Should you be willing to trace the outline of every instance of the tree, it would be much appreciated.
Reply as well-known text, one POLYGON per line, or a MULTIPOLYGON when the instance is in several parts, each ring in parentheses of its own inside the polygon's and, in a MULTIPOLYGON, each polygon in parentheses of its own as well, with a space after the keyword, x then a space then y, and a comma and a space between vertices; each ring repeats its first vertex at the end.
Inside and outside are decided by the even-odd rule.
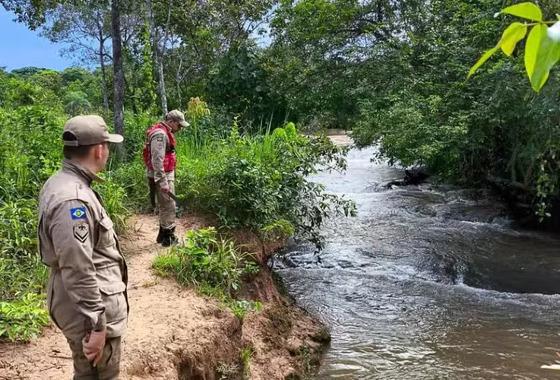
POLYGON ((157 80, 157 89, 161 104, 161 109, 163 114, 166 114, 168 110, 167 103, 167 97, 165 83, 163 59, 168 39, 168 33, 170 26, 170 19, 172 7, 172 1, 170 0, 167 9, 167 17, 165 27, 162 34, 156 23, 152 1, 153 0, 146 0, 147 17, 150 27, 150 32, 153 55, 153 59, 157 80))
POLYGON ((87 94, 81 91, 70 91, 64 95, 64 104, 65 110, 69 115, 74 116, 83 113, 90 111, 91 105, 87 98, 87 94))
MULTIPOLYGON (((111 0, 111 30, 113 55, 114 89, 114 96, 113 100, 114 106, 114 124, 116 133, 124 135, 124 91, 125 85, 124 80, 123 61, 121 27, 121 19, 120 0, 111 0)), ((123 148, 119 152, 122 158, 124 154, 123 148)))
POLYGON ((107 41, 111 38, 110 29, 110 13, 109 4, 105 1, 75 1, 65 3, 46 13, 45 23, 42 27, 45 36, 54 42, 65 42, 71 46, 65 50, 66 54, 78 56, 86 62, 98 62, 101 71, 103 103, 106 113, 109 109, 108 77, 107 64, 113 59, 107 51, 107 41))
POLYGON ((290 117, 294 120, 325 127, 347 128, 353 124, 357 115, 357 101, 362 95, 355 92, 363 81, 371 82, 373 78, 381 77, 381 67, 385 67, 380 58, 387 52, 389 47, 406 37, 405 19, 418 10, 418 1, 394 2, 383 0, 368 0, 364 1, 352 0, 310 0, 294 1, 286 0, 279 3, 271 22, 271 34, 273 41, 267 52, 273 89, 281 96, 285 96, 290 112, 290 117))

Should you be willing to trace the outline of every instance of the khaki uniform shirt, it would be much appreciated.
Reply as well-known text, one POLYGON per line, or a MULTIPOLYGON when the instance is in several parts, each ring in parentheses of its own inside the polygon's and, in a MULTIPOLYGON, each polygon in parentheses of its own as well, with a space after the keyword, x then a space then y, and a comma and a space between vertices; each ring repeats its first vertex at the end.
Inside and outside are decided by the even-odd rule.
POLYGON ((91 182, 98 178, 95 174, 71 161, 64 159, 62 169, 45 183, 40 194, 38 236, 42 261, 50 268, 47 296, 49 312, 54 322, 63 332, 65 336, 71 339, 81 339, 87 331, 93 328, 98 330, 106 326, 108 338, 120 336, 125 332, 128 314, 127 281, 127 268, 110 218, 104 208, 99 197, 90 186, 91 182))
MULTIPOLYGON (((174 171, 166 173, 164 169, 164 158, 168 147, 170 143, 166 133, 161 129, 157 129, 149 136, 149 140, 151 155, 151 162, 154 169, 152 172, 149 168, 147 174, 149 178, 153 178, 155 182, 161 186, 166 185, 168 181, 174 181, 174 171)), ((163 121, 162 123, 168 128, 169 128, 163 121)))

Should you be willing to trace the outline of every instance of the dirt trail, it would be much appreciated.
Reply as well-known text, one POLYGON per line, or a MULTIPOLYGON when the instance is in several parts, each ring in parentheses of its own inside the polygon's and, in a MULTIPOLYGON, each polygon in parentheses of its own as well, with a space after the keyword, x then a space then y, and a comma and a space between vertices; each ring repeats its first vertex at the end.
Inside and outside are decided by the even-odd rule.
MULTIPOLYGON (((248 294, 254 294, 265 299, 263 310, 257 313, 249 313, 242 322, 215 301, 199 295, 192 289, 181 288, 174 280, 155 277, 150 268, 153 258, 161 248, 153 242, 157 233, 157 221, 155 216, 135 216, 129 223, 129 231, 121 240, 129 268, 129 298, 131 309, 127 332, 123 340, 123 360, 121 364, 121 379, 237 379, 243 377, 253 379, 270 379, 298 378, 315 361, 328 338, 321 324, 296 307, 291 305, 277 291, 268 270, 264 268, 249 289, 248 294), (244 369, 240 356, 242 348, 250 348, 252 352, 249 368, 244 369)), ((72 375, 72 359, 64 337, 55 327, 48 327, 42 336, 29 344, 0 344, 0 379, 70 379, 72 375)), ((187 217, 180 220, 178 231, 181 237, 185 230, 204 226, 208 224, 202 217, 187 217)))

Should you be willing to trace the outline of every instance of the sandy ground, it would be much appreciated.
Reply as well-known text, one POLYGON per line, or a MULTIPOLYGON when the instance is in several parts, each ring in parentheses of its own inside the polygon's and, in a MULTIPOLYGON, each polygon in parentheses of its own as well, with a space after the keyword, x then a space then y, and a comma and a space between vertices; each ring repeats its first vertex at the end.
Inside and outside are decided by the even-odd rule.
MULTIPOLYGON (((121 379, 241 379, 243 371, 240 355, 242 348, 250 348, 252 352, 250 367, 245 369, 245 377, 252 379, 282 379, 302 373, 309 364, 310 358, 317 358, 326 340, 324 329, 318 322, 293 305, 278 293, 269 272, 264 268, 253 284, 249 284, 248 294, 254 294, 265 299, 263 311, 249 314, 242 322, 228 310, 213 300, 200 296, 194 290, 181 287, 173 280, 156 277, 150 269, 153 258, 161 248, 153 242, 157 233, 157 219, 153 216, 142 215, 132 219, 128 233, 121 239, 129 269, 129 299, 131 308, 127 332, 123 340, 123 359, 121 363, 121 379)), ((0 379, 70 379, 72 375, 72 359, 64 337, 55 327, 49 326, 41 337, 28 344, 0 344, 0 379)), ((189 217, 179 220, 178 233, 182 236, 185 230, 208 225, 204 218, 189 217)))
POLYGON ((332 135, 327 136, 332 140, 334 144, 341 146, 349 146, 353 144, 354 143, 352 139, 349 135, 345 134, 336 134, 332 135))

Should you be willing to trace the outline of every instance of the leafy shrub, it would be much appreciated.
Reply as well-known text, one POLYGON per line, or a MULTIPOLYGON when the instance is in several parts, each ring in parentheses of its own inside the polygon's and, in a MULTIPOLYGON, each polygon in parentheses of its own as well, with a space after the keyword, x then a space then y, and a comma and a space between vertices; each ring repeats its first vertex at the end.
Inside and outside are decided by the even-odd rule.
POLYGON ((189 140, 182 139, 178 146, 179 164, 177 174, 177 191, 192 207, 216 213, 222 225, 232 228, 247 227, 263 234, 273 226, 282 224, 285 232, 294 231, 317 242, 321 239, 317 233, 325 218, 330 215, 339 213, 350 214, 354 212, 353 203, 325 192, 323 187, 309 181, 307 177, 320 169, 340 169, 345 167, 344 149, 334 146, 327 137, 307 137, 299 135, 294 125, 290 123, 262 136, 239 135, 235 124, 229 137, 223 140, 214 140, 199 147, 189 144, 189 140))
POLYGON ((35 197, 43 183, 57 168, 62 157, 62 144, 59 143, 64 119, 59 113, 43 106, 31 106, 27 107, 21 107, 14 110, 7 110, 0 108, 0 124, 4 128, 0 137, 0 199, 6 200, 12 198, 35 197))
POLYGON ((3 227, 0 230, 1 253, 5 256, 17 259, 28 257, 36 250, 37 241, 35 236, 37 225, 37 218, 36 214, 37 204, 36 200, 20 200, 18 201, 10 201, 6 202, 0 206, 0 223, 3 227))
POLYGON ((229 304, 230 309, 231 309, 235 316, 239 318, 239 319, 243 319, 247 313, 253 311, 260 312, 262 309, 262 303, 258 301, 240 300, 235 300, 229 304))
POLYGON ((33 293, 28 293, 19 300, 11 302, 0 302, 0 338, 6 338, 11 341, 29 341, 40 334, 43 327, 49 323, 49 318, 48 313, 44 307, 44 297, 33 293))
POLYGON ((41 292, 46 279, 46 268, 41 263, 36 251, 37 243, 36 239, 37 213, 36 201, 20 199, 16 201, 10 201, 0 205, 0 225, 4 226, 0 230, 0 300, 13 300, 28 292, 41 292))
POLYGON ((131 215, 131 211, 126 206, 126 201, 127 195, 125 189, 119 184, 115 182, 109 172, 106 177, 108 179, 100 183, 94 183, 94 185, 99 191, 100 195, 103 200, 103 205, 114 224, 116 232, 119 233, 124 232, 126 225, 126 219, 131 215))
POLYGON ((141 160, 141 155, 145 140, 145 133, 149 127, 158 121, 158 117, 154 115, 144 112, 135 113, 129 112, 125 112, 125 130, 124 134, 125 142, 124 142, 127 152, 126 163, 141 160))
POLYGON ((91 109, 91 105, 85 93, 81 91, 70 91, 65 95, 64 100, 64 106, 66 113, 72 116, 83 114, 87 112, 91 109))
POLYGON ((149 210, 148 192, 148 188, 146 176, 146 170, 143 162, 139 159, 137 159, 124 165, 119 165, 115 168, 105 172, 105 177, 111 181, 124 191, 124 194, 122 200, 127 209, 125 214, 128 214, 132 211, 145 211, 149 210))
POLYGON ((222 289, 225 293, 230 295, 239 289, 243 275, 258 273, 258 267, 248 259, 248 255, 239 251, 233 241, 220 237, 214 227, 197 230, 188 231, 184 243, 174 247, 167 253, 158 256, 153 263, 154 269, 160 274, 173 276, 181 283, 185 285, 208 286, 215 288, 222 289))

